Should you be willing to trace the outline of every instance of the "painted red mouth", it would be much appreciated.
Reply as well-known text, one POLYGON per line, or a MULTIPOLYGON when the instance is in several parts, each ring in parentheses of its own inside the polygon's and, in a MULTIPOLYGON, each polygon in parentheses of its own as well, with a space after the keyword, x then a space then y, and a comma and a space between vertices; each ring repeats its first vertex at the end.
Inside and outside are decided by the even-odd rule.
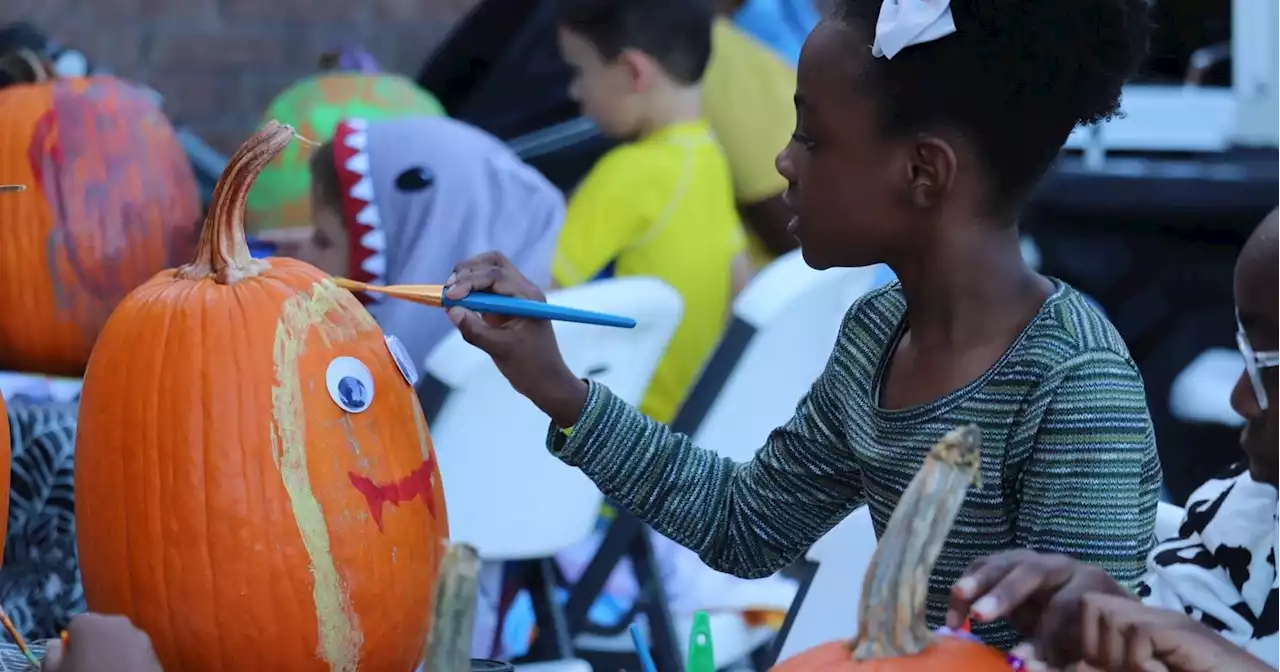
POLYGON ((434 456, 427 459, 410 474, 394 482, 380 485, 368 478, 350 471, 349 477, 352 484, 366 499, 373 518, 381 532, 383 528, 382 516, 385 503, 396 506, 419 497, 423 498, 432 516, 436 516, 433 477, 435 471, 434 456))

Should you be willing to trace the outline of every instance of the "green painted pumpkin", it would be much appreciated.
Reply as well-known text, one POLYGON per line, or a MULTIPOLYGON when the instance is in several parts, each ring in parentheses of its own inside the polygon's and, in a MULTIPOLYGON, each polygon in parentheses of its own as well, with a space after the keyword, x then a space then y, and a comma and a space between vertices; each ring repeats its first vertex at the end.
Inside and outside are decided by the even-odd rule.
MULTIPOLYGON (((375 120, 406 116, 440 116, 445 114, 443 107, 432 95, 405 77, 389 74, 364 74, 348 72, 324 72, 298 81, 276 97, 269 105, 264 117, 294 126, 302 137, 317 142, 329 141, 339 121, 349 116, 375 120)), ((252 234, 270 230, 310 226, 309 187, 309 149, 300 143, 293 143, 265 169, 249 193, 246 212, 246 227, 252 234)))

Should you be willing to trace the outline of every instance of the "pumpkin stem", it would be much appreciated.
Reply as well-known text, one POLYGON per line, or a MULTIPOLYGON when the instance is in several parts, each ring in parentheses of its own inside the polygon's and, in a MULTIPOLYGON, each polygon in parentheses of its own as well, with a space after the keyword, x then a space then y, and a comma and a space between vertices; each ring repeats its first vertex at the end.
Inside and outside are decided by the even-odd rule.
POLYGON ((28 48, 20 48, 0 57, 0 74, 6 75, 12 83, 36 84, 45 82, 55 78, 55 66, 46 58, 28 48))
POLYGON ((475 548, 465 544, 449 544, 441 563, 435 591, 433 620, 422 668, 434 672, 468 672, 471 664, 470 652, 474 623, 476 598, 479 578, 480 559, 475 548))
POLYGON ((257 133, 244 142, 229 160, 216 185, 193 262, 177 269, 177 276, 184 279, 213 278, 218 284, 232 284, 243 279, 256 276, 271 266, 266 261, 252 258, 245 235, 244 222, 245 205, 250 188, 258 175, 297 135, 293 127, 270 120, 257 133))
POLYGON ((932 449, 900 500, 877 547, 863 585, 858 634, 853 643, 853 657, 858 661, 917 655, 930 644, 933 636, 925 620, 925 604, 933 567, 961 507, 968 487, 975 482, 978 473, 981 435, 977 425, 966 425, 950 431, 932 449))

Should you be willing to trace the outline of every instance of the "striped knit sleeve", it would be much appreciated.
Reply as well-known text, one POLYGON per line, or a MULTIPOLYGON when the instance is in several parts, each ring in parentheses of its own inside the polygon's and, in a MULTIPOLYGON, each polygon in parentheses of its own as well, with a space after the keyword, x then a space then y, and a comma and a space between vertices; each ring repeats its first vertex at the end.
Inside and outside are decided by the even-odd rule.
POLYGON ((1037 551, 1064 554, 1106 570, 1115 580, 1133 589, 1145 572, 1145 557, 1152 546, 1161 472, 1142 380, 1132 360, 1107 349, 1083 353, 1067 361, 1045 380, 1049 383, 1032 403, 1044 406, 1020 483, 1016 542, 1037 551))
POLYGON ((693 445, 689 438, 651 420, 598 384, 591 383, 586 408, 569 436, 553 426, 548 435, 548 448, 565 462, 581 468, 605 494, 655 528, 658 532, 695 551, 709 567, 744 578, 768 577, 801 555, 820 537, 864 501, 860 473, 842 438, 831 383, 833 368, 830 364, 800 403, 793 419, 772 432, 751 462, 740 464, 693 445))

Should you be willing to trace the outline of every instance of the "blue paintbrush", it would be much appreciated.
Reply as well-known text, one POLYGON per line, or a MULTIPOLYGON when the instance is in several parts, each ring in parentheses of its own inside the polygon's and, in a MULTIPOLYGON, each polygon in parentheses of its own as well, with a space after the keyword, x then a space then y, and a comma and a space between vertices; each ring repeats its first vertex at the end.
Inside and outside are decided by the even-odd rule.
POLYGON ((333 278, 336 285, 353 292, 377 292, 391 297, 437 307, 448 307, 459 306, 480 313, 490 313, 513 317, 571 322, 622 328, 634 328, 637 322, 630 318, 554 305, 541 302, 480 292, 474 292, 461 299, 452 299, 445 296, 443 285, 399 285, 377 286, 342 278, 333 278))

